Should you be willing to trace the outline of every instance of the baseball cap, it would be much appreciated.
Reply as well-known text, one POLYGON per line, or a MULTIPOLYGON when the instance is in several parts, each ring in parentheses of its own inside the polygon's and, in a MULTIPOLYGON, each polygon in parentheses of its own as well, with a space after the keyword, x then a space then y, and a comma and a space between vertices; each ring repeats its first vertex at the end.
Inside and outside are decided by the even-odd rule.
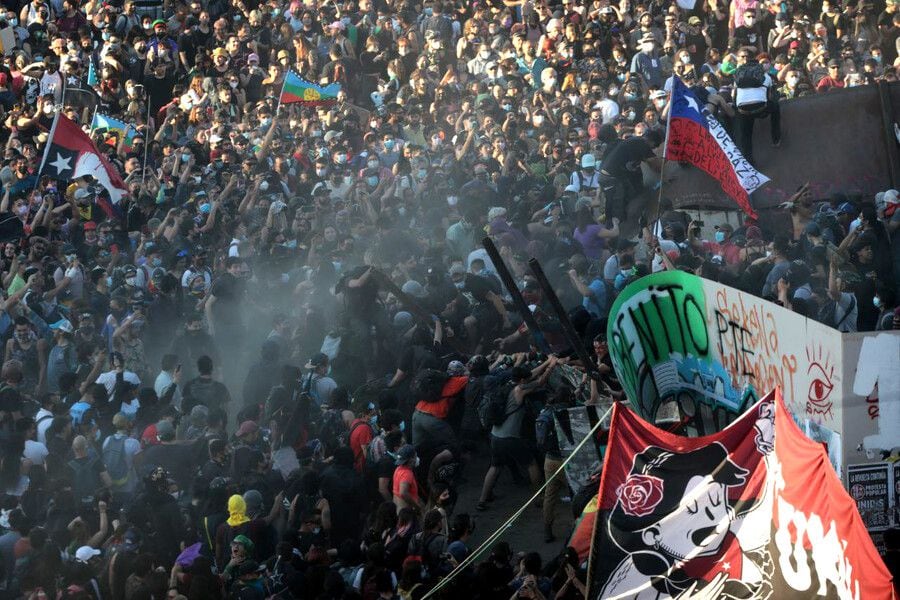
POLYGON ((845 202, 838 207, 838 212, 847 215, 859 215, 859 210, 848 202, 845 202))
POLYGON ((313 369, 317 367, 321 366, 327 363, 328 359, 327 355, 321 352, 320 352, 313 355, 306 364, 304 368, 309 369, 313 369))
POLYGON ((89 546, 82 546, 77 549, 75 556, 76 560, 83 563, 87 563, 91 558, 101 555, 101 551, 93 548, 89 546))
POLYGON ((411 444, 407 444, 398 449, 397 456, 395 462, 396 465, 402 465, 414 458, 416 455, 415 447, 411 444))
POLYGON ((62 331, 71 334, 73 331, 73 327, 70 321, 66 319, 61 319, 56 322, 50 325, 50 329, 62 331))
POLYGON ((414 280, 410 280, 403 284, 401 290, 402 292, 416 298, 423 298, 427 295, 422 285, 418 282, 414 280))
POLYGON ((701 24, 701 19, 697 16, 693 16, 688 19, 688 24, 691 25, 697 25, 701 24))
POLYGON ((254 53, 250 53, 247 58, 247 62, 249 63, 254 62, 259 63, 259 58, 258 54, 254 53))

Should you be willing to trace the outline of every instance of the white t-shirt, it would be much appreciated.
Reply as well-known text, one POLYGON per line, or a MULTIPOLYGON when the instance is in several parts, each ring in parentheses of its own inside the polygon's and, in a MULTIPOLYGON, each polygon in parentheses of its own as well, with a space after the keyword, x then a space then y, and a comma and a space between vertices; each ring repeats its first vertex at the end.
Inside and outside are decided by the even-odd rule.
POLYGON ((25 447, 23 453, 23 457, 29 459, 34 465, 43 465, 46 457, 48 456, 49 452, 45 445, 43 443, 32 440, 25 440, 25 447))
MULTIPOLYGON (((101 374, 95 382, 101 384, 106 388, 108 394, 111 396, 114 390, 116 381, 116 370, 112 370, 101 374)), ((124 380, 137 386, 140 386, 141 382, 139 377, 133 372, 125 370, 123 374, 124 380)))
POLYGON ((38 410, 35 416, 37 435, 37 441, 46 444, 46 432, 52 423, 53 419, 52 413, 48 410, 44 408, 38 410), (50 418, 43 418, 48 417, 50 418))

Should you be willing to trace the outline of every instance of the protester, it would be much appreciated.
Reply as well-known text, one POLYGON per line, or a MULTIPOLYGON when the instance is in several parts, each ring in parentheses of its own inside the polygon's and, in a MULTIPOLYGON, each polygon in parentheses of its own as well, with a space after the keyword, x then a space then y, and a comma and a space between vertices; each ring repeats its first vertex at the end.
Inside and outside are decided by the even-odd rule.
MULTIPOLYGON (((880 14, 866 4, 776 5, 707 2, 690 9, 656 3, 344 2, 43 2, 11 4, 0 17, 5 56, 0 71, 4 155, 0 167, 0 330, 5 348, 0 395, 0 472, 4 487, 0 540, 8 596, 97 598, 340 597, 353 587, 364 598, 420 597, 476 548, 475 520, 456 510, 462 486, 482 482, 477 509, 498 512, 494 489, 503 469, 544 489, 542 521, 546 543, 563 536, 555 509, 569 491, 553 419, 565 407, 622 398, 604 337, 610 309, 624 285, 645 273, 681 268, 765 298, 844 332, 900 329, 900 203, 896 189, 876 195, 815 197, 805 185, 768 219, 700 224, 655 190, 674 76, 681 77, 752 162, 807 123, 782 122, 780 104, 820 93, 847 94, 846 88, 897 81, 899 17, 893 1, 880 14), (588 380, 527 260, 539 259, 600 372, 600 381, 588 380), (496 256, 481 247, 485 234, 493 241, 530 314, 514 300, 496 256), (753 147, 753 127, 768 119, 768 148, 753 147), (543 339, 530 335, 526 317, 542 326, 543 339)), ((584 573, 564 555, 545 571, 538 553, 517 560, 503 542, 450 584, 447 597, 584 597, 584 573)))

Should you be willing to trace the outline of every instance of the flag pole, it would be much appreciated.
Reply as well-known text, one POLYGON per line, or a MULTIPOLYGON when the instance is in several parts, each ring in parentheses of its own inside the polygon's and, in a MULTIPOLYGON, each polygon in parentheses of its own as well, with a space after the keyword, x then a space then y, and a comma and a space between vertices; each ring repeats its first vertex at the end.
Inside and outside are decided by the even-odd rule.
POLYGON ((148 156, 148 151, 150 143, 149 135, 149 124, 152 105, 150 96, 147 93, 147 114, 145 122, 144 149, 144 153, 141 177, 141 192, 145 191, 144 188, 148 156))
POLYGON ((35 183, 32 189, 32 195, 40 184, 41 177, 48 157, 59 118, 61 113, 57 111, 50 129, 47 140, 45 143, 44 153, 37 173, 35 179, 35 183))
POLYGON ((287 81, 288 75, 292 70, 291 69, 287 69, 283 78, 282 86, 281 90, 279 94, 278 103, 276 107, 276 113, 275 118, 277 119, 280 113, 280 109, 285 86, 287 81))
POLYGON ((98 105, 95 104, 95 107, 92 116, 90 124, 90 131, 89 135, 92 137, 95 128, 94 124, 96 115, 98 111, 98 105))
POLYGON ((663 150, 663 159, 661 168, 657 201, 657 205, 656 218, 652 226, 651 234, 657 236, 655 230, 659 227, 659 233, 662 234, 662 228, 660 226, 661 203, 665 178, 665 170, 667 162, 668 147, 672 109, 672 99, 674 96, 675 81, 678 79, 677 76, 673 76, 673 90, 670 94, 666 110, 667 110, 665 136, 663 150))

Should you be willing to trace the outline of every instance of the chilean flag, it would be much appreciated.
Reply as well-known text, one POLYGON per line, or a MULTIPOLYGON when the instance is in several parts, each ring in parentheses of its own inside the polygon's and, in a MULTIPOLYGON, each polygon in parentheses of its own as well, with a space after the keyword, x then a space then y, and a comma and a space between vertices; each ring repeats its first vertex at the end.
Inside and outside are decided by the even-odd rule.
POLYGON ((63 115, 58 114, 52 126, 39 173, 48 176, 56 180, 69 181, 81 176, 90 175, 108 191, 110 199, 114 205, 118 204, 127 188, 119 173, 98 150, 86 133, 75 123, 63 115))
POLYGON ((711 115, 701 108, 697 98, 678 77, 674 77, 665 155, 665 159, 690 163, 704 171, 719 182, 724 192, 733 198, 747 215, 755 219, 757 215, 750 203, 749 195, 770 179, 757 171, 744 157, 720 123, 711 115))

